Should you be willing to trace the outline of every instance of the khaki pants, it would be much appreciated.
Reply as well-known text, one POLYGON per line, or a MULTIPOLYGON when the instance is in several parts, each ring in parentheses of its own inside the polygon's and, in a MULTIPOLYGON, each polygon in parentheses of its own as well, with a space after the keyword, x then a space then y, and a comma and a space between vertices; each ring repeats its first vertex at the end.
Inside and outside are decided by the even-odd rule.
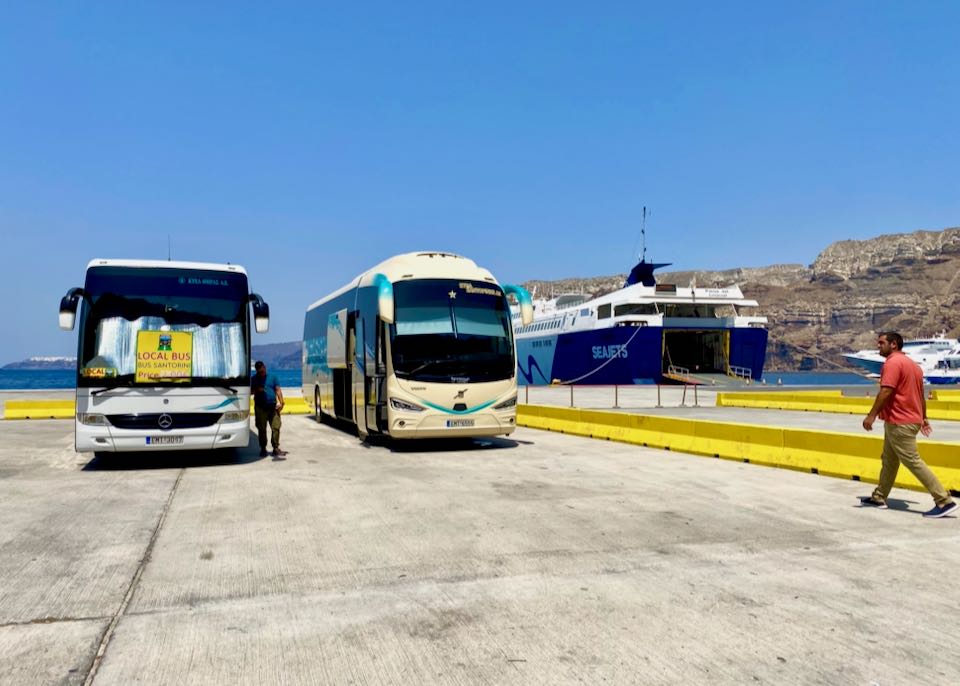
POLYGON ((882 466, 879 478, 879 483, 873 493, 874 499, 881 499, 885 501, 893 486, 901 463, 908 468, 917 479, 932 495, 937 506, 943 506, 951 503, 951 498, 939 480, 922 460, 917 449, 916 436, 920 428, 920 424, 896 424, 884 423, 884 441, 882 457, 882 466))
POLYGON ((271 428, 271 443, 274 450, 278 450, 280 447, 281 414, 275 408, 263 407, 255 404, 255 423, 258 434, 260 450, 266 450, 267 442, 267 425, 269 424, 271 428))

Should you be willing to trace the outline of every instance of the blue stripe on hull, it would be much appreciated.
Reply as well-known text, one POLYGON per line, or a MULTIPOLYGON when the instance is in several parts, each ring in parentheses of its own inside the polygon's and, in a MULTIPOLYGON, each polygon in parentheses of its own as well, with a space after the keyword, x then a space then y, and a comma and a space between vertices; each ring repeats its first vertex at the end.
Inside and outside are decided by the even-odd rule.
MULTIPOLYGON (((617 327, 517 340, 518 368, 518 384, 548 384, 554 381, 604 385, 620 385, 654 383, 662 379, 662 343, 663 329, 659 327, 617 327)), ((730 329, 730 364, 751 369, 753 378, 758 381, 762 375, 767 339, 767 330, 758 328, 730 329)))
POLYGON ((591 331, 575 332, 535 339, 518 340, 518 383, 523 384, 539 384, 550 383, 554 380, 584 384, 618 384, 651 383, 660 377, 661 353, 661 328, 618 327, 591 331))

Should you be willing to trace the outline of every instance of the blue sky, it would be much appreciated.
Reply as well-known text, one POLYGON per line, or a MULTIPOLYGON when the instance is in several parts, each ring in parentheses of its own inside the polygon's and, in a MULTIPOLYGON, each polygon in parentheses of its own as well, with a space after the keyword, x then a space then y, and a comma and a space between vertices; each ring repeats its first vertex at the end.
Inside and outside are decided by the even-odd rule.
POLYGON ((0 29, 0 225, 7 253, 0 294, 13 313, 0 340, 0 365, 33 354, 73 354, 76 336, 56 329, 56 306, 65 289, 82 283, 84 266, 93 257, 166 258, 169 235, 174 259, 240 262, 273 308, 272 331, 255 342, 299 340, 305 306, 386 256, 415 249, 444 249, 470 256, 505 282, 625 273, 636 259, 642 206, 648 206, 647 255, 685 270, 811 262, 831 241, 959 225, 960 2, 873 2, 575 3, 132 3, 40 2, 6 6, 0 29))

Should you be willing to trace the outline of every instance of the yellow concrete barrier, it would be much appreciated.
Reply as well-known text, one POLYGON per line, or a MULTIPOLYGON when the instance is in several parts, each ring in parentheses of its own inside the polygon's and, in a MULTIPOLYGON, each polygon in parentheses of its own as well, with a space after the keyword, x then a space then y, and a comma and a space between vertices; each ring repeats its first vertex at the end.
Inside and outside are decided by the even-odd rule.
POLYGON ((73 399, 39 399, 35 400, 7 400, 4 405, 4 419, 54 419, 73 418, 75 413, 73 399))
MULTIPOLYGON (((789 410, 867 415, 874 401, 874 397, 862 396, 825 396, 790 392, 776 393, 760 392, 756 393, 734 392, 719 392, 716 401, 717 406, 748 408, 789 410)), ((960 395, 952 399, 927 399, 927 414, 930 419, 960 421, 960 395)))
POLYGON ((937 400, 956 401, 960 401, 960 389, 935 389, 931 391, 931 398, 937 400))
POLYGON ((284 396, 284 408, 281 414, 289 415, 311 414, 313 411, 311 407, 307 405, 306 400, 301 397, 292 397, 284 396))
MULTIPOLYGON (((517 425, 670 450, 803 471, 876 483, 881 464, 882 436, 864 436, 835 432, 785 428, 603 411, 528 405, 519 405, 517 425)), ((960 448, 957 444, 920 440, 920 454, 949 490, 960 491, 960 448)), ((906 469, 901 469, 896 482, 897 486, 918 490, 923 488, 906 469)))

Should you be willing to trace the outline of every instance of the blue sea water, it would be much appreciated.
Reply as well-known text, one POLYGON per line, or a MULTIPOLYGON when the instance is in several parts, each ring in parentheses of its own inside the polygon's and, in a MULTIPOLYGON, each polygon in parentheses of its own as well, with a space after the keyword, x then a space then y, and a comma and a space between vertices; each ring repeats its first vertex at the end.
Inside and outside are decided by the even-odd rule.
MULTIPOLYGON (((72 370, 10 370, 0 369, 0 390, 62 389, 71 389, 75 388, 76 371, 72 370)), ((301 370, 272 370, 272 373, 276 374, 282 387, 289 388, 295 388, 301 386, 301 370)))
MULTIPOLYGON (((0 390, 50 389, 71 389, 75 387, 75 370, 8 370, 0 369, 0 390)), ((835 372, 769 372, 764 374, 763 379, 766 385, 803 386, 825 386, 870 385, 876 382, 853 373, 835 372)), ((289 388, 301 387, 301 370, 272 370, 278 377, 282 387, 289 388)))
POLYGON ((68 370, 24 370, 16 369, 12 370, 0 369, 0 389, 11 390, 38 389, 71 389, 75 387, 76 371, 72 369, 68 370))
POLYGON ((803 386, 807 385, 816 386, 875 385, 875 380, 854 373, 842 372, 818 372, 808 371, 786 372, 776 372, 772 371, 763 373, 762 381, 769 385, 803 386))

